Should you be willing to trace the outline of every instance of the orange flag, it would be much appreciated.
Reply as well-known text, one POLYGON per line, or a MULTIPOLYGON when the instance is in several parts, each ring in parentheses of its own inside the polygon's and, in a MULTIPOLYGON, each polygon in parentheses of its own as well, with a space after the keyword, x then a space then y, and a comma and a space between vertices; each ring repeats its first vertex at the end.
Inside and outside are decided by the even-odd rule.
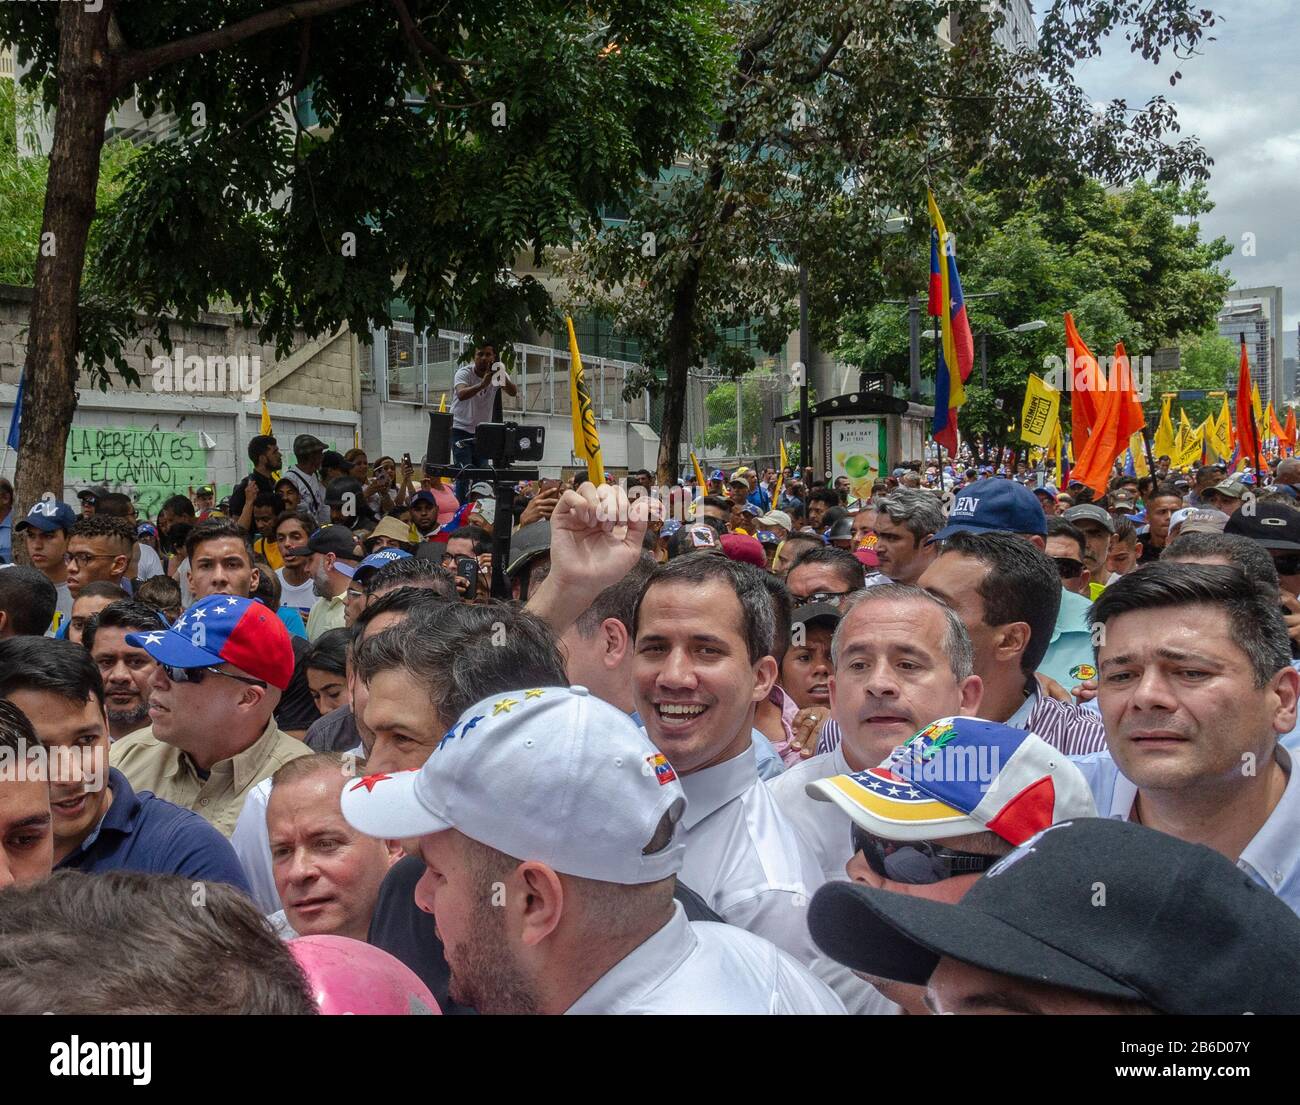
POLYGON ((1290 449, 1294 449, 1296 444, 1297 432, 1297 428, 1294 408, 1288 408, 1288 412, 1285 427, 1285 440, 1286 446, 1290 449))
POLYGON ((1124 440, 1145 428, 1146 419, 1136 383, 1133 377, 1129 358, 1122 342, 1118 342, 1115 349, 1115 362, 1110 381, 1110 389, 1114 390, 1118 387, 1122 392, 1122 401, 1120 409, 1121 422, 1119 432, 1120 439, 1124 440))
POLYGON ((1268 407, 1269 425, 1269 434, 1277 440, 1279 447, 1293 443, 1288 441, 1286 432, 1278 420, 1275 411, 1271 402, 1268 407))
POLYGON ((1101 401, 1100 393, 1105 391, 1106 385, 1105 379, 1101 374, 1095 358, 1079 334, 1069 311, 1064 313, 1067 352, 1070 374, 1067 386, 1070 392, 1072 439, 1076 453, 1083 448, 1091 429, 1096 422, 1101 401))
POLYGON ((1262 468, 1262 447, 1253 412, 1251 376, 1244 334, 1240 344, 1239 378, 1237 392, 1236 437, 1241 462, 1249 463, 1257 472, 1262 468))
POLYGON ((1130 435, 1144 427, 1145 420, 1124 349, 1122 343, 1116 345, 1116 360, 1109 385, 1103 393, 1091 434, 1069 477, 1091 488, 1099 498, 1105 494, 1115 461, 1128 449, 1130 435))

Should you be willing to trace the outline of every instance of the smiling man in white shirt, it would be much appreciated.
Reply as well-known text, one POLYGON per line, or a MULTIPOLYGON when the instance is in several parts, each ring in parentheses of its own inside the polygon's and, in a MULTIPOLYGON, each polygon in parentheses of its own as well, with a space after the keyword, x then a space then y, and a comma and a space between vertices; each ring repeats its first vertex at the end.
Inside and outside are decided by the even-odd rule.
POLYGON ((686 847, 680 823, 687 801, 675 771, 625 713, 578 688, 538 687, 491 696, 465 710, 418 772, 373 775, 344 787, 342 813, 355 828, 371 837, 417 839, 427 869, 415 892, 417 904, 436 917, 451 974, 450 996, 485 1013, 840 1013, 844 1009, 832 992, 790 957, 766 941, 730 926, 688 921, 672 894, 686 847), (514 797, 502 804, 503 787, 514 797))
POLYGON ((635 703, 648 735, 676 770, 691 806, 685 816, 686 852, 682 877, 726 921, 768 938, 806 963, 816 957, 805 920, 807 900, 822 878, 814 858, 760 780, 751 738, 756 705, 766 699, 777 677, 777 664, 772 654, 775 626, 772 604, 758 569, 717 556, 687 556, 659 568, 645 586, 635 612, 632 676, 635 703))

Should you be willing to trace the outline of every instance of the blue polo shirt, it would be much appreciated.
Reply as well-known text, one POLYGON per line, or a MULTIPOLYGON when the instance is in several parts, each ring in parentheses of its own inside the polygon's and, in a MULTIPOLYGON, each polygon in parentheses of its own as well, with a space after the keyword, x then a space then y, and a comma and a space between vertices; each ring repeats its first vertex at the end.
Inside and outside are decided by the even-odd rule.
POLYGON ((156 797, 149 791, 135 792, 122 772, 110 767, 108 784, 112 792, 112 806, 79 847, 55 866, 93 873, 116 870, 177 875, 227 883, 251 896, 251 888, 230 842, 216 829, 196 813, 156 797))

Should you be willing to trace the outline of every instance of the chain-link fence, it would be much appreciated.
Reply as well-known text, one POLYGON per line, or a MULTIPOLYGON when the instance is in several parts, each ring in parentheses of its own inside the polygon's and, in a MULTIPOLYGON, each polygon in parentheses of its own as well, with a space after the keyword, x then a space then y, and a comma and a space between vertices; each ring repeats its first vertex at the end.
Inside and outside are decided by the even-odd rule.
POLYGON ((684 450, 693 449, 702 462, 717 466, 744 460, 773 460, 778 454, 780 427, 773 422, 779 416, 797 408, 798 392, 787 373, 775 367, 756 370, 736 380, 705 371, 690 372, 687 387, 686 420, 682 435, 684 450))

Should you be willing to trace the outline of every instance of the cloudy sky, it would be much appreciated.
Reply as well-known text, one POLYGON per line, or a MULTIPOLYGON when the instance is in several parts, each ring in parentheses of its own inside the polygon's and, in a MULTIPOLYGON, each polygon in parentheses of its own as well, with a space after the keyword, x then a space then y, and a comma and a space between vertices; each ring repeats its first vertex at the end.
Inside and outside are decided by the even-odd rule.
POLYGON ((1300 220, 1296 219, 1297 195, 1300 190, 1300 82, 1297 78, 1295 0, 1206 0, 1205 4, 1223 17, 1201 55, 1187 60, 1165 59, 1156 67, 1131 54, 1122 40, 1109 42, 1100 57, 1079 67, 1079 81, 1093 99, 1125 98, 1131 106, 1144 104, 1151 95, 1166 94, 1177 107, 1184 135, 1196 135, 1215 162, 1209 187, 1216 208, 1201 219, 1204 237, 1225 236, 1235 249, 1223 263, 1240 286, 1278 285, 1282 286, 1288 354, 1293 352, 1300 307, 1300 220), (1255 256, 1242 255, 1243 234, 1254 234, 1255 256), (1177 68, 1184 77, 1171 89, 1167 77, 1177 68))

